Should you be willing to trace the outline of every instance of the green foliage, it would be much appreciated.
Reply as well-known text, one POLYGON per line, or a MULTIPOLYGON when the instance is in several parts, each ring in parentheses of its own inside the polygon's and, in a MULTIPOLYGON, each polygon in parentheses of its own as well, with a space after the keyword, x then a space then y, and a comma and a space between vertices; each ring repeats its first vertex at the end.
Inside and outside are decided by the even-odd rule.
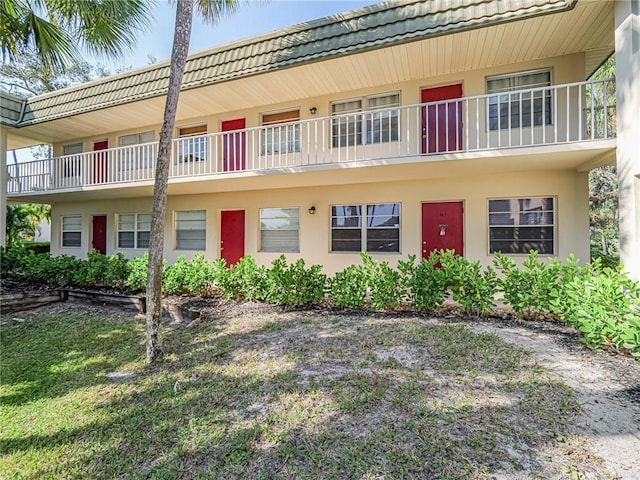
POLYGON ((416 256, 411 254, 408 261, 398 261, 398 267, 403 279, 403 285, 406 287, 409 301, 413 308, 420 311, 432 311, 443 304, 447 295, 448 286, 447 273, 442 269, 437 267, 440 258, 437 253, 433 253, 428 259, 423 259, 417 264, 415 264, 416 256))
POLYGON ((329 299, 332 304, 339 308, 360 308, 364 306, 368 283, 367 273, 364 267, 360 265, 350 265, 342 271, 336 273, 329 281, 329 299))
POLYGON ((23 243, 19 245, 23 246, 27 251, 32 251, 36 254, 45 253, 50 253, 50 242, 30 242, 28 243, 23 243))
POLYGON ((63 71, 82 60, 78 48, 79 44, 89 52, 115 57, 121 56, 123 52, 135 45, 137 33, 148 28, 152 17, 150 5, 142 0, 122 0, 117 3, 117 9, 112 2, 69 2, 63 1, 27 2, 15 0, 0 1, 0 17, 2 21, 0 36, 3 58, 7 57, 12 61, 17 60, 22 52, 34 52, 45 71, 63 71))
POLYGON ((212 293, 216 278, 215 274, 215 270, 211 263, 205 258, 203 254, 199 253, 190 261, 185 260, 184 256, 180 256, 175 263, 165 268, 163 276, 163 292, 170 294, 194 294, 209 295, 212 293))
POLYGON ((563 293, 566 298, 562 315, 564 322, 576 328, 583 333, 585 343, 592 348, 597 348, 604 344, 611 344, 629 350, 635 357, 640 357, 640 284, 631 280, 618 269, 595 267, 583 269, 583 275, 576 277, 564 285, 563 293))
POLYGON ((615 166, 604 166, 589 171, 589 212, 591 260, 602 257, 603 265, 615 268, 619 264, 618 239, 619 234, 618 191, 617 173, 615 166))
POLYGON ((361 257, 363 261, 363 267, 365 272, 367 285, 369 290, 372 305, 377 309, 391 310, 397 308, 405 295, 406 288, 401 280, 402 275, 400 271, 392 269, 387 262, 376 262, 365 252, 361 252, 361 257))
POLYGON ((141 257, 137 257, 128 261, 128 274, 125 283, 125 287, 135 291, 141 291, 145 290, 147 282, 148 259, 149 257, 147 252, 141 257))
MULTIPOLYGON (((585 342, 594 349, 605 343, 628 351, 640 358, 640 285, 630 280, 621 270, 603 266, 599 259, 585 266, 579 266, 576 257, 570 256, 565 264, 555 258, 545 264, 534 251, 518 266, 513 259, 499 254, 495 255, 494 264, 500 275, 499 279, 494 269, 455 255, 452 251, 439 251, 417 263, 413 255, 393 268, 386 262, 376 262, 366 253, 361 254, 363 265, 350 265, 328 280, 319 264, 307 268, 303 259, 288 264, 284 255, 273 261, 270 267, 258 266, 255 259, 248 255, 228 268, 223 258, 209 262, 201 253, 189 262, 182 257, 165 269, 163 288, 164 293, 218 295, 224 298, 263 301, 285 305, 306 306, 322 302, 326 291, 330 303, 337 308, 364 308, 369 293, 372 308, 390 310, 403 306, 420 311, 432 311, 443 304, 449 295, 467 313, 478 314, 491 310, 496 293, 502 293, 504 301, 518 314, 551 313, 583 333, 585 342)), ((142 292, 146 285, 148 256, 127 260, 122 254, 105 256, 93 251, 86 260, 64 255, 53 257, 48 254, 37 254, 23 245, 0 251, 0 272, 2 278, 57 288, 71 287, 128 289, 142 292)))
POLYGON ((568 266, 564 267, 560 262, 554 260, 548 265, 538 259, 537 251, 531 251, 529 255, 520 268, 513 259, 497 253, 493 263, 502 276, 499 281, 500 288, 504 295, 504 301, 513 308, 516 313, 527 315, 536 312, 543 312, 552 311, 551 305, 555 299, 562 295, 563 284, 574 275, 580 274, 576 259, 571 255, 568 260, 568 266))
POLYGON ((72 256, 64 255, 55 257, 45 254, 37 254, 30 253, 20 274, 24 275, 24 279, 35 284, 39 284, 54 287, 68 287, 77 285, 78 272, 85 270, 85 261, 72 256))
POLYGON ((267 295, 266 269, 263 267, 258 267, 255 260, 252 256, 248 255, 241 258, 236 264, 232 265, 227 268, 225 259, 219 258, 213 262, 213 266, 215 281, 215 287, 218 294, 226 300, 234 298, 247 300, 251 301, 256 300, 265 300, 267 295))
POLYGON ((487 312, 493 307, 493 299, 497 292, 498 280, 495 271, 489 266, 483 269, 479 261, 472 262, 461 256, 455 255, 453 251, 446 251, 439 254, 441 269, 446 273, 447 281, 453 300, 459 303, 464 312, 476 314, 487 312))
POLYGON ((50 215, 50 209, 49 205, 35 204, 19 204, 17 205, 7 205, 6 210, 6 244, 9 248, 14 246, 25 240, 30 241, 36 238, 38 234, 38 223, 43 220, 47 220, 50 215))
POLYGON ((278 259, 274 260, 266 273, 267 281, 267 301, 278 304, 302 306, 316 304, 324 297, 324 291, 326 280, 326 275, 322 274, 320 265, 315 265, 306 270, 304 259, 300 259, 291 265, 287 265, 286 257, 282 254, 278 259))
POLYGON ((250 301, 265 301, 268 296, 268 290, 267 269, 263 266, 258 266, 254 258, 250 255, 246 255, 228 269, 225 268, 225 261, 223 260, 219 263, 217 280, 220 286, 226 293, 224 298, 239 298, 250 301))

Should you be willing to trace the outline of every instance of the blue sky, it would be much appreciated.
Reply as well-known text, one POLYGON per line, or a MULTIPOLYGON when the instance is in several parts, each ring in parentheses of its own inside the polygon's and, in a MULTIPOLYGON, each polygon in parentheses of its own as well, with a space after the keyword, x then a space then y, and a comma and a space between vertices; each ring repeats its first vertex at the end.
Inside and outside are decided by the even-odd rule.
MULTIPOLYGON (((242 3, 236 13, 223 19, 215 26, 205 25, 194 17, 190 53, 232 41, 284 27, 376 3, 377 0, 360 1, 324 0, 273 0, 269 1, 257 0, 242 3)), ((175 7, 164 0, 160 0, 154 9, 155 19, 150 31, 140 36, 136 50, 114 63, 97 60, 111 70, 114 66, 137 67, 149 64, 148 56, 151 55, 159 61, 169 59, 173 38, 173 29, 175 17, 175 7)))

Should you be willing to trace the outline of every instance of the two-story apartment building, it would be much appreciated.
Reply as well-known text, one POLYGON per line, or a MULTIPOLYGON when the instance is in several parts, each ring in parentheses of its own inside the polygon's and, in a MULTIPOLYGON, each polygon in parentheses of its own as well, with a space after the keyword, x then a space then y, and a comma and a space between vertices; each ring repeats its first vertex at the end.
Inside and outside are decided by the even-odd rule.
MULTIPOLYGON (((453 248, 462 255, 488 263, 495 251, 521 257, 534 248, 545 256, 589 258, 588 209, 588 171, 598 165, 619 163, 621 177, 624 254, 629 269, 638 271, 638 164, 639 30, 637 1, 549 0, 393 0, 191 54, 187 63, 174 134, 166 220, 165 257, 170 261, 199 252, 233 262, 248 253, 265 265, 281 254, 323 265, 328 273, 358 261, 360 250, 393 264, 411 254, 424 257, 433 249, 453 248), (586 80, 613 51, 618 59, 618 82, 586 80)), ((3 150, 45 142, 54 145, 54 158, 8 166, 4 187, 9 201, 52 203, 51 251, 84 257, 93 248, 107 254, 121 251, 130 257, 143 255, 148 244, 155 159, 169 72, 167 61, 26 100, 3 95, 3 150)))

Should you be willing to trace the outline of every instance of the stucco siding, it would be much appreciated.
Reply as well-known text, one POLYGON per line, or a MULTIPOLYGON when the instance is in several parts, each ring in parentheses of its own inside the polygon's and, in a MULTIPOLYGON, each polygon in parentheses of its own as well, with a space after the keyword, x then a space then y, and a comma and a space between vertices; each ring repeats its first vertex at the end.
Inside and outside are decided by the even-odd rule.
MULTIPOLYGON (((286 254, 289 260, 304 258, 308 264, 323 264, 325 272, 330 273, 343 269, 346 265, 359 262, 358 253, 330 253, 330 206, 337 204, 359 204, 397 202, 401 203, 400 253, 374 254, 374 258, 396 264, 399 259, 405 259, 411 254, 421 256, 421 202, 450 201, 462 201, 464 205, 464 257, 490 264, 492 257, 488 252, 488 198, 517 198, 537 196, 552 196, 556 198, 555 240, 557 257, 565 258, 572 253, 585 262, 589 257, 587 173, 557 172, 529 172, 469 177, 453 178, 362 184, 309 188, 296 188, 177 196, 168 198, 165 237, 165 257, 171 264, 181 255, 191 259, 198 252, 176 250, 174 228, 175 211, 206 210, 206 257, 212 259, 220 254, 220 215, 223 210, 245 210, 245 252, 254 256, 260 264, 268 264, 280 254, 259 252, 259 208, 277 208, 300 207, 300 252, 286 254), (307 213, 311 205, 317 207, 314 215, 307 213)), ((107 215, 107 254, 116 253, 116 214, 149 212, 151 205, 151 198, 141 198, 77 204, 57 204, 52 209, 52 253, 57 254, 71 254, 84 257, 89 250, 92 215, 107 215), (81 247, 77 249, 61 248, 61 217, 66 215, 81 215, 83 227, 81 247)), ((141 256, 145 250, 121 249, 127 257, 141 256)), ((524 256, 513 256, 520 261, 524 256)))

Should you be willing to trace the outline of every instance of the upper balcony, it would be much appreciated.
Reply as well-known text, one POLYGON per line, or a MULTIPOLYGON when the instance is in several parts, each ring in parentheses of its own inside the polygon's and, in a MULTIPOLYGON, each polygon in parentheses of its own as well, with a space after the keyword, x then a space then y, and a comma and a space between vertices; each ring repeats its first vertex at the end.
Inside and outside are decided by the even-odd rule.
MULTIPOLYGON (((169 184, 280 173, 290 173, 364 165, 379 165, 424 162, 444 162, 457 159, 476 158, 480 161, 495 154, 539 147, 555 148, 578 143, 586 144, 614 139, 616 135, 615 81, 601 80, 513 91, 497 94, 457 98, 405 106, 384 104, 384 108, 361 110, 354 104, 352 109, 327 117, 301 121, 288 121, 283 118, 283 123, 173 139, 169 184)), ((153 184, 158 143, 146 143, 8 165, 8 197, 39 197, 48 194, 146 186, 153 184)))

